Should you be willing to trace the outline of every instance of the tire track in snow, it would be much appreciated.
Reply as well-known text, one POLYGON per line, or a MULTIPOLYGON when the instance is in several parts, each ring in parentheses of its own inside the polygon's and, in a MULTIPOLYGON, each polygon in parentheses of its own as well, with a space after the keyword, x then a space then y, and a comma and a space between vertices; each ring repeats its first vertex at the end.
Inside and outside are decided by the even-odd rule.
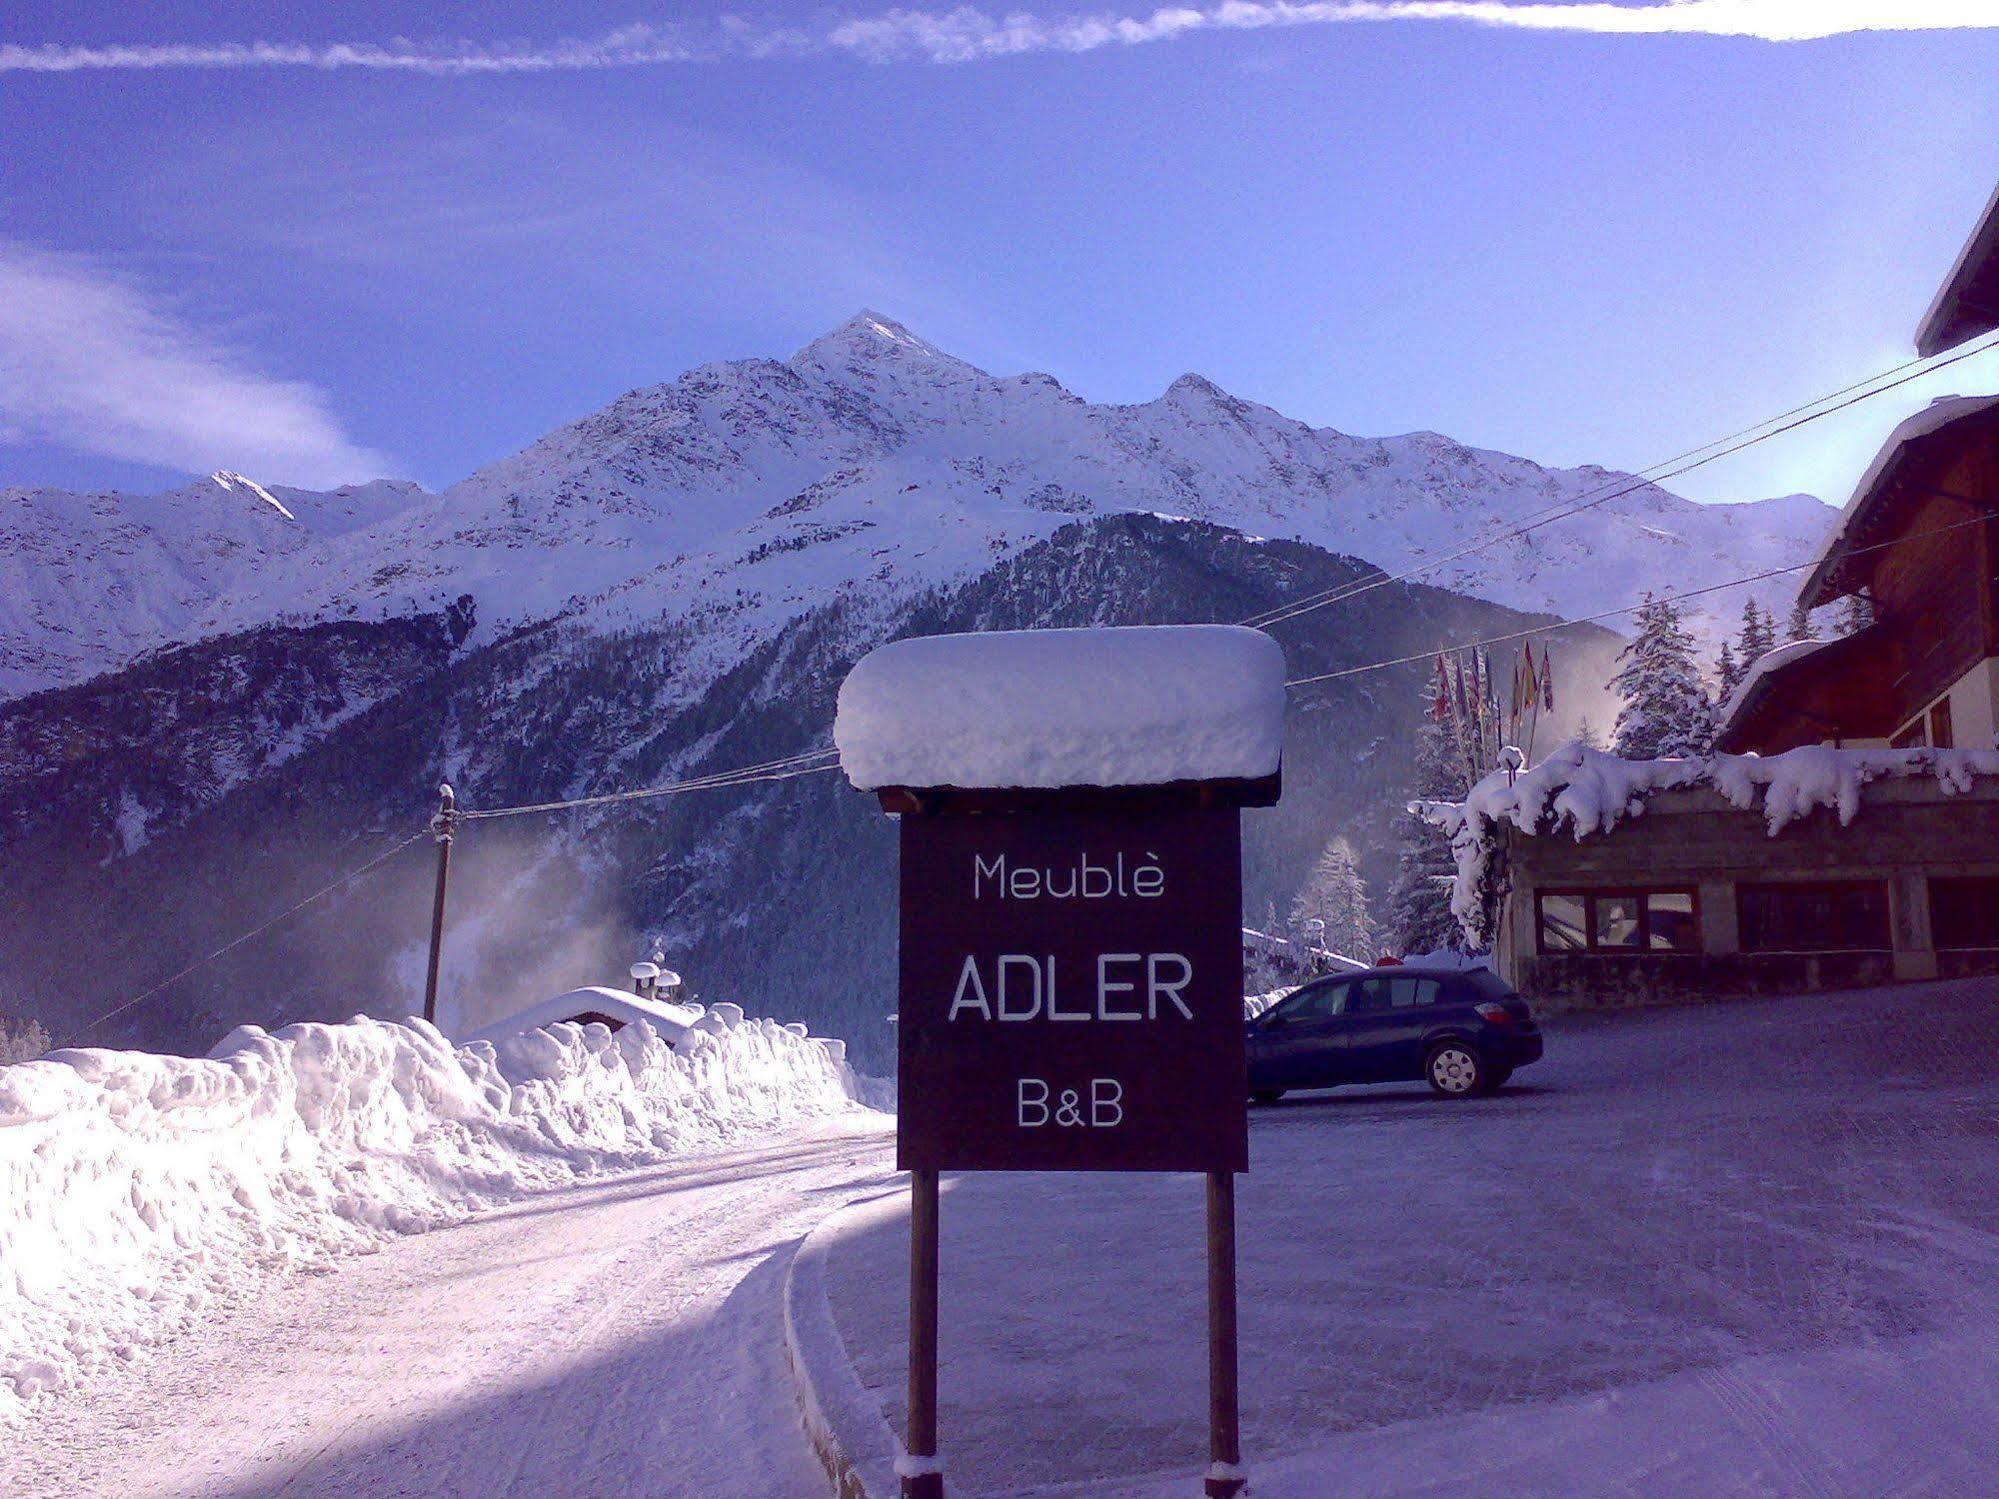
POLYGON ((1808 1495, 1815 1499, 1848 1499, 1848 1490, 1797 1431, 1793 1420, 1779 1402, 1730 1369, 1716 1368, 1699 1371, 1699 1380, 1741 1432, 1789 1479, 1784 1492, 1808 1495))

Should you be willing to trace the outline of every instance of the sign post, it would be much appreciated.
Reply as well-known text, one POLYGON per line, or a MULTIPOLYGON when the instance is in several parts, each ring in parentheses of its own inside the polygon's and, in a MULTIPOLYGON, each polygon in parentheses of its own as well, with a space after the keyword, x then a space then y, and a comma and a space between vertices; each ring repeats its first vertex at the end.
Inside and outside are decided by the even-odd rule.
MULTIPOLYGON (((1234 1175, 1247 1169, 1247 1078, 1242 1000, 1240 809, 1278 800, 1283 658, 1266 636, 1221 626, 922 639, 885 647, 863 662, 843 686, 836 734, 849 774, 901 822, 897 1165, 912 1178, 908 1432, 899 1471, 904 1499, 943 1499, 937 1439, 938 1178, 942 1171, 1175 1171, 1206 1177, 1211 1452, 1204 1493, 1229 1499, 1245 1490, 1239 1435, 1234 1175), (1157 719, 1159 700, 1190 702, 1188 737, 1223 747, 1210 774, 1038 785, 972 784, 982 767, 923 782, 869 739, 885 721, 950 738, 949 714, 966 695, 957 676, 935 670, 954 651, 1015 667, 995 729, 1029 745, 1023 761, 1050 778, 1064 773, 1060 752, 1084 744, 1093 770, 1110 761, 1104 740, 1062 717, 1062 699, 1103 715, 1122 696, 1157 719), (876 658, 917 654, 910 675, 929 691, 950 684, 940 707, 867 679, 876 658), (1236 695, 1217 705, 1171 674, 1180 642, 1236 695), (1077 688, 1057 645, 1107 658, 1103 679, 1077 688), (1249 722, 1247 751, 1234 748, 1238 719, 1249 722)), ((1181 764, 1149 740, 1132 754, 1152 766, 1181 764)), ((928 772, 942 763, 919 756, 905 763, 928 772)), ((956 743, 978 743, 974 722, 956 743)))

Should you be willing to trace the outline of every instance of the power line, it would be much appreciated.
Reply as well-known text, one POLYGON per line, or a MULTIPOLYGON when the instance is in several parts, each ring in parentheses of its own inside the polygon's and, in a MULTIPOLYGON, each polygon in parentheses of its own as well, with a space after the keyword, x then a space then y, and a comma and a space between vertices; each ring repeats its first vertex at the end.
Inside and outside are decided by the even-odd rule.
MULTIPOLYGON (((1644 599, 1593 614, 1456 644, 1439 647, 1408 655, 1286 681, 1286 688, 1305 686, 1427 660, 1437 656, 1514 642, 1562 629, 1575 624, 1594 622, 1630 613, 1644 606, 1644 599)), ((1664 601, 1677 602, 1816 567, 1817 559, 1794 564, 1661 596, 1664 601)), ((1862 555, 1987 522, 1991 518, 1983 515, 1849 551, 1846 556, 1862 555)))
MULTIPOLYGON (((786 779, 838 768, 835 763, 812 765, 802 763, 834 754, 832 749, 822 749, 667 785, 569 801, 458 812, 457 820, 474 820, 621 802, 786 779)), ((427 826, 288 907, 183 967, 166 978, 70 1032, 61 1045, 69 1046, 98 1026, 142 1004, 194 972, 266 932, 308 906, 369 873, 432 833, 427 826)))
POLYGON ((62 1044, 68 1046, 99 1025, 139 1005, 197 970, 265 932, 315 902, 368 873, 428 835, 428 829, 422 829, 361 865, 351 870, 255 927, 190 963, 172 975, 71 1032, 62 1044))
MULTIPOLYGON (((1396 575, 1385 572, 1259 612, 1241 623, 1268 627, 1378 588, 1425 575, 1462 558, 1575 515, 1665 479, 1677 477, 1999 346, 1997 335, 1935 362, 1914 359, 1639 471, 1636 477, 1567 507, 1535 515, 1505 531, 1396 575)), ((542 803, 457 811, 453 821, 465 822, 628 803, 710 790, 792 779, 838 769, 837 749, 822 748, 659 786, 542 803)), ((425 828, 70 1033, 64 1046, 149 999, 203 967, 376 868, 431 833, 425 828)), ((1593 614, 1416 654, 1286 681, 1286 687, 1300 687, 1425 660, 1447 649, 1452 652, 1527 639, 1573 624, 1598 621, 1634 611, 1641 604, 1633 603, 1593 614)), ((1815 566, 1808 561, 1665 596, 1678 602, 1815 566)), ((1981 517, 1852 551, 1855 556, 1980 522, 1981 517)))
POLYGON ((1777 416, 1653 466, 1628 481, 1615 481, 1612 488, 1562 508, 1540 512, 1502 532, 1394 575, 1383 570, 1365 579, 1343 585, 1249 616, 1240 623, 1265 628, 1352 598, 1376 588, 1421 577, 1467 557, 1660 482, 1677 477, 1838 412, 1999 346, 1999 333, 1989 339, 1934 362, 1914 360, 1845 387, 1777 416))
POLYGON ((838 754, 831 746, 816 750, 658 786, 543 803, 459 811, 456 815, 462 822, 634 802, 704 790, 790 779, 835 769, 838 763, 826 758, 838 754))

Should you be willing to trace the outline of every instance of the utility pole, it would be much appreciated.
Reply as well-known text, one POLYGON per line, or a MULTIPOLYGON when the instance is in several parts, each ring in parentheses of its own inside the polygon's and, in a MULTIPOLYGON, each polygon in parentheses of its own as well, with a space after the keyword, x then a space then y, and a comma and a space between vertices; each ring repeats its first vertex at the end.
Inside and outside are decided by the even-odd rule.
POLYGON ((451 849, 458 816, 452 787, 447 783, 439 786, 439 807, 429 823, 438 851, 423 1018, 434 1025, 436 1019, 445 909, 451 849))

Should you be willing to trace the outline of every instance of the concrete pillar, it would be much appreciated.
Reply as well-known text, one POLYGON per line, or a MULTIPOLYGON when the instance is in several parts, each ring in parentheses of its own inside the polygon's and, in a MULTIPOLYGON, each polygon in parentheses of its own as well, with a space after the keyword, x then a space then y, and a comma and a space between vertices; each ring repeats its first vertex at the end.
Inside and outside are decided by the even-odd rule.
POLYGON ((1892 878, 1889 886, 1894 975, 1898 981, 1917 981, 1937 978, 1939 972, 1929 906, 1927 877, 1921 870, 1898 870, 1892 878))
POLYGON ((1709 955, 1729 955, 1741 951, 1735 884, 1732 880, 1703 880, 1698 887, 1699 920, 1702 952, 1709 955))
POLYGON ((1509 984, 1519 988, 1523 971, 1522 959, 1535 953, 1536 929, 1535 893, 1533 887, 1515 879, 1500 907, 1498 929, 1494 936, 1493 961, 1498 975, 1509 984))

